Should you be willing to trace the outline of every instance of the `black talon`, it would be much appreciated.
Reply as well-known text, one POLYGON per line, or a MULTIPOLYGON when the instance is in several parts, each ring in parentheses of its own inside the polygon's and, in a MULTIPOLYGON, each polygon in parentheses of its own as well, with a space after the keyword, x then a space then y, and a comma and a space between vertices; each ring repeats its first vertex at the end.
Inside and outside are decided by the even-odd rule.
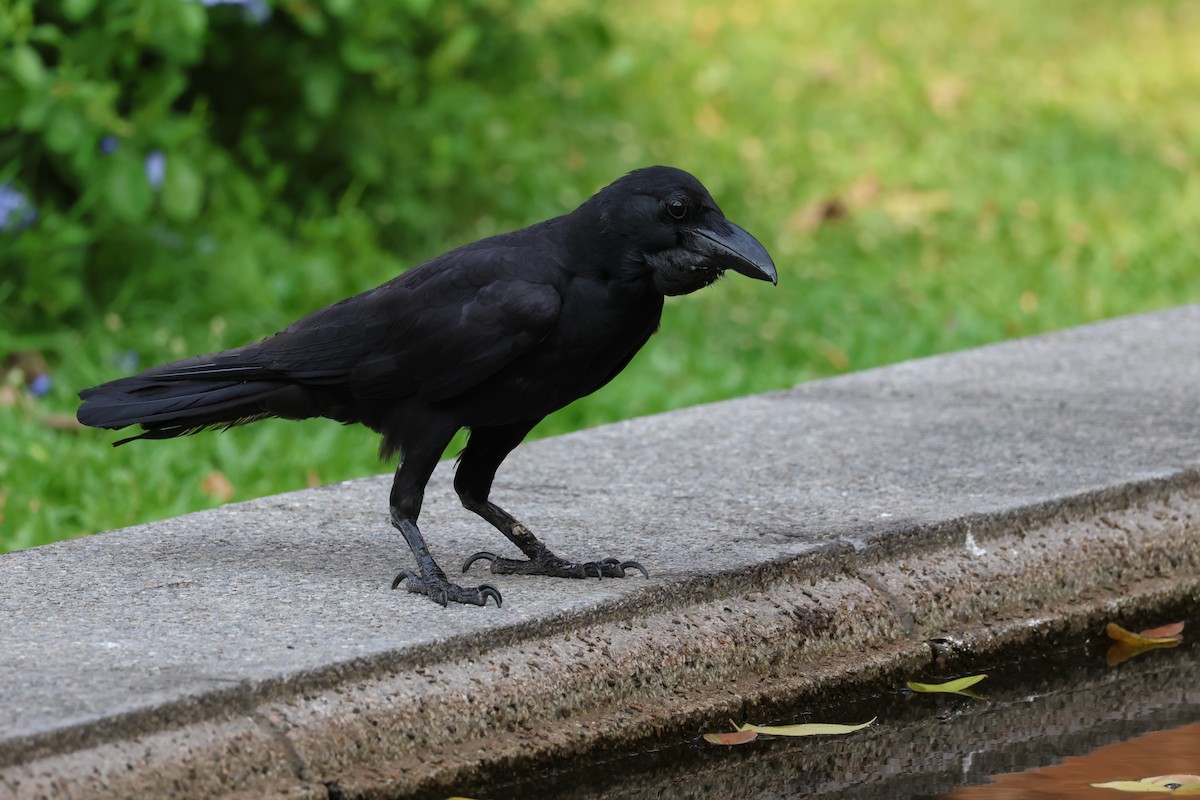
POLYGON ((485 597, 482 605, 486 605, 486 597, 493 597, 498 608, 502 607, 502 598, 500 592, 494 587, 488 584, 483 584, 478 587, 479 593, 485 597))
POLYGON ((391 584, 391 588, 394 590, 398 588, 401 582, 405 581, 406 579, 414 581, 419 580, 419 578, 413 571, 405 570, 398 574, 391 584))
POLYGON ((643 574, 646 579, 650 578, 648 571, 643 565, 636 561, 625 561, 619 563, 619 567, 621 570, 623 575, 625 570, 631 568, 639 570, 643 574))
POLYGON ((581 571, 582 573, 580 577, 588 577, 591 571, 595 570, 595 577, 599 580, 603 580, 603 570, 601 565, 595 562, 586 562, 580 565, 581 571))
POLYGON ((472 564, 478 560, 486 560, 493 563, 500 557, 496 554, 486 551, 482 551, 474 554, 465 559, 461 569, 462 573, 466 573, 472 564))

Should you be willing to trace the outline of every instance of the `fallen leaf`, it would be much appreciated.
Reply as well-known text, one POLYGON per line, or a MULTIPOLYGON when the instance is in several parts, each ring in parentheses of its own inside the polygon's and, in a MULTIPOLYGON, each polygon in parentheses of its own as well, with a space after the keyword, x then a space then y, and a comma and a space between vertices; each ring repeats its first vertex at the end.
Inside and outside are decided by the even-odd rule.
POLYGON ((1178 637, 1184 629, 1185 623, 1181 621, 1156 628, 1141 631, 1138 635, 1148 639, 1178 637))
POLYGON ((1134 781, 1113 781, 1104 783, 1090 784, 1092 787, 1113 789, 1119 791, 1145 793, 1168 793, 1178 795, 1200 795, 1200 775, 1182 774, 1147 777, 1134 781))
POLYGON ((826 223, 835 222, 848 216, 849 211, 845 203, 838 196, 832 196, 825 198, 815 199, 793 213, 784 224, 789 232, 804 233, 815 231, 826 223))
POLYGON ((201 489, 204 494, 222 503, 229 501, 234 495, 234 488, 230 480, 219 470, 213 470, 201 481, 201 489))
POLYGON ((1107 666, 1115 666, 1131 658, 1153 649, 1176 647, 1179 643, 1178 635, 1162 635, 1148 636, 1144 634, 1164 634, 1172 631, 1181 632, 1183 622, 1148 630, 1140 634, 1133 633, 1114 623, 1108 623, 1105 630, 1107 635, 1116 642, 1106 653, 1105 658, 1107 666))
POLYGON ((795 737, 818 735, 832 735, 847 734, 864 728, 874 723, 878 717, 874 717, 867 722, 855 725, 848 725, 821 723, 810 723, 780 726, 760 726, 748 724, 736 726, 739 732, 752 731, 758 734, 795 737))
POLYGON ((1200 775, 1182 774, 1165 775, 1142 778, 1140 781, 1170 788, 1177 790, 1181 788, 1186 788, 1200 784, 1200 775))
POLYGON ((835 370, 842 371, 848 368, 850 361, 849 355, 842 349, 835 344, 821 337, 816 344, 816 348, 820 354, 824 356, 830 364, 835 370))
POLYGON ((1168 639, 1156 644, 1154 640, 1147 640, 1153 642, 1148 644, 1131 644, 1120 642, 1113 644, 1106 652, 1105 657, 1106 665, 1111 667, 1116 666, 1134 657, 1155 649, 1169 649, 1178 645, 1178 639, 1168 639))
POLYGON ((726 126, 726 120, 717 108, 711 105, 706 105, 694 114, 694 125, 700 132, 709 137, 716 137, 720 135, 726 126))
POLYGON ((73 414, 51 413, 43 416, 38 420, 41 424, 52 429, 56 430, 72 432, 82 430, 84 427, 73 414))
POLYGON ((961 694, 966 689, 978 683, 987 677, 986 673, 977 675, 968 676, 937 684, 928 684, 909 681, 907 685, 911 691, 926 693, 952 693, 961 694))
POLYGON ((307 488, 315 488, 321 485, 321 477, 316 469, 311 467, 307 469, 305 477, 307 488))
POLYGON ((42 354, 36 351, 19 351, 7 355, 0 366, 0 372, 3 372, 6 381, 16 377, 26 384, 34 380, 36 376, 49 373, 49 366, 42 354))
POLYGON ((969 86, 962 78, 954 75, 947 75, 935 79, 929 85, 926 92, 927 100, 930 107, 938 116, 945 117, 952 115, 958 108, 968 94, 969 86))
POLYGON ((1177 170, 1184 172, 1188 171, 1192 167, 1193 161, 1189 153, 1183 148, 1175 144, 1167 144, 1160 152, 1159 156, 1162 163, 1177 170))
POLYGON ((852 208, 860 208, 871 204, 879 195, 882 189, 882 183, 876 175, 867 174, 862 176, 855 181, 846 192, 847 203, 852 208))
POLYGON ((724 733, 707 733, 703 735, 704 740, 710 743, 720 745, 739 745, 752 741, 757 738, 758 734, 752 730, 735 730, 737 731, 724 733))
MULTIPOLYGON (((1135 634, 1114 623, 1107 623, 1105 630, 1108 637, 1119 643, 1141 646, 1173 646, 1179 642, 1175 634, 1149 636, 1142 634, 1135 634)), ((1162 629, 1151 629, 1145 633, 1159 634, 1162 629)), ((1174 626, 1163 626, 1169 628, 1174 626)))
POLYGON ((43 356, 37 351, 21 351, 8 354, 0 362, 0 407, 19 406, 30 409, 32 400, 49 390, 51 383, 48 364, 43 356))
POLYGON ((913 226, 950 208, 953 200, 951 192, 943 190, 921 191, 913 190, 896 190, 884 194, 879 204, 887 215, 899 224, 913 226))
POLYGON ((12 384, 5 383, 0 385, 0 408, 6 408, 20 405, 28 408, 31 404, 30 399, 26 393, 18 390, 17 386, 12 384))
POLYGON ((1136 781, 1113 781, 1109 782, 1089 784, 1095 788, 1103 788, 1126 792, 1155 793, 1174 793, 1173 790, 1136 781))

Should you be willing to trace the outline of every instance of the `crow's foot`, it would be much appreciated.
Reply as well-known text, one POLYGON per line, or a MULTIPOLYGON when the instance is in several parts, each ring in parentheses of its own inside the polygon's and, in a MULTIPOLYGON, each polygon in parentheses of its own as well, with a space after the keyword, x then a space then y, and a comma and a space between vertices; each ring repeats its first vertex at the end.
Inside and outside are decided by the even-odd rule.
POLYGON ((444 578, 427 579, 410 570, 404 570, 393 580, 392 589, 397 589, 401 582, 406 582, 408 591, 425 595, 441 606, 447 606, 450 602, 485 606, 489 597, 494 599, 498 608, 503 604, 500 592, 493 586, 486 584, 475 587, 464 587, 451 583, 444 578))
POLYGON ((544 575, 554 577, 579 578, 625 577, 626 569, 636 569, 649 579, 648 571, 637 561, 624 561, 614 558, 607 558, 599 561, 575 562, 562 559, 543 547, 535 558, 527 560, 520 560, 505 558, 489 552, 479 552, 467 558, 463 563, 462 572, 466 572, 476 560, 485 560, 490 562, 490 571, 494 574, 544 575))

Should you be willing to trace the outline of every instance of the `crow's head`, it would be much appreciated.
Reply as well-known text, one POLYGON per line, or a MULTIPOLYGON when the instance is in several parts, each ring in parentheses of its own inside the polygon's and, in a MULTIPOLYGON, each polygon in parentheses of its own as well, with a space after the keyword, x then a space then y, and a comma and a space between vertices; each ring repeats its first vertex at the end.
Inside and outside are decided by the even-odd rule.
POLYGON ((599 201, 606 233, 619 239, 627 269, 633 267, 648 275, 657 290, 666 296, 686 294, 714 283, 728 268, 755 279, 777 282, 777 273, 771 257, 760 243, 742 228, 727 220, 705 187, 693 176, 679 169, 658 166, 635 170, 602 190, 593 200, 599 201))

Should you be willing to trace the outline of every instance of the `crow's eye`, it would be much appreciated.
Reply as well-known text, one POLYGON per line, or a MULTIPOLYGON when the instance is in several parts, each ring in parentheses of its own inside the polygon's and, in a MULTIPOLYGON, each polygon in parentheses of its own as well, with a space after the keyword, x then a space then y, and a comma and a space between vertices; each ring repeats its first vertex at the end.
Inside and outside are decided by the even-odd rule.
POLYGON ((687 205, 685 201, 679 198, 673 198, 667 202, 667 208, 671 216, 676 219, 681 219, 687 214, 687 205))

